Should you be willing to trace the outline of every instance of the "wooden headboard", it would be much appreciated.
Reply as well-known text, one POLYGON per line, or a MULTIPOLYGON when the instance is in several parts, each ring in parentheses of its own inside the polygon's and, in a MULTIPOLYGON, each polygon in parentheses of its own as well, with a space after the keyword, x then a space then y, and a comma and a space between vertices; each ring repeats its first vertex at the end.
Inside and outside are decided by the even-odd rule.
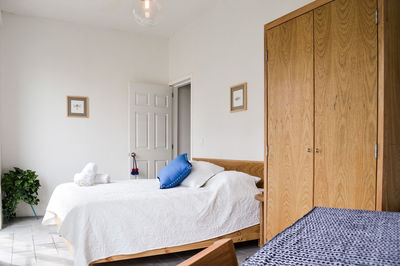
POLYGON ((212 163, 222 167, 229 171, 230 170, 238 171, 246 173, 253 176, 260 177, 261 181, 256 185, 261 188, 264 180, 264 162, 262 161, 257 161, 235 160, 220 159, 198 158, 193 158, 193 160, 198 161, 204 161, 212 163))

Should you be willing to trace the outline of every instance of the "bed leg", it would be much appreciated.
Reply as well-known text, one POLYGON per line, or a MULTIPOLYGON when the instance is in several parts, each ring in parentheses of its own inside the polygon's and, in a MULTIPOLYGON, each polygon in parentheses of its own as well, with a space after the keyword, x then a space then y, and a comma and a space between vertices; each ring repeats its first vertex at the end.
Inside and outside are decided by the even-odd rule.
POLYGON ((260 233, 258 245, 260 247, 262 247, 264 243, 263 239, 264 231, 264 209, 263 202, 260 202, 260 233))

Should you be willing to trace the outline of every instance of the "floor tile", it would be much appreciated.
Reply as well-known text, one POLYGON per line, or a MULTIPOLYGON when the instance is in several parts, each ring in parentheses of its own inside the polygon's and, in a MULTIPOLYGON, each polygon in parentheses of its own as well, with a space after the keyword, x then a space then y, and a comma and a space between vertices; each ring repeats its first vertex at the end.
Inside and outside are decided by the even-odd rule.
POLYGON ((14 234, 14 238, 16 235, 19 236, 32 235, 32 226, 26 226, 22 227, 11 227, 12 230, 10 231, 14 234))
POLYGON ((197 250, 195 250, 185 251, 177 253, 175 253, 176 255, 182 259, 182 261, 187 259, 191 257, 195 254, 201 251, 201 249, 197 250))
POLYGON ((174 254, 169 254, 165 255, 155 256, 157 257, 160 264, 160 265, 165 266, 176 265, 183 261, 184 259, 174 254))
POLYGON ((57 251, 58 255, 60 259, 61 260, 65 262, 69 262, 69 263, 73 264, 73 256, 68 248, 58 248, 57 251))
POLYGON ((9 238, 0 238, 0 249, 6 248, 10 247, 11 248, 13 244, 13 240, 12 236, 9 238))
POLYGON ((54 243, 50 243, 52 244, 41 244, 35 245, 35 253, 37 256, 42 254, 43 255, 58 255, 58 253, 54 243))
POLYGON ((57 265, 73 265, 73 261, 60 258, 56 250, 55 253, 51 252, 42 253, 36 254, 37 265, 39 266, 52 265, 56 266, 57 265))
POLYGON ((15 260, 13 260, 11 264, 13 266, 37 266, 36 261, 34 257, 24 257, 26 258, 15 260))
POLYGON ((237 259, 239 264, 243 262, 246 258, 250 256, 251 255, 246 254, 248 255, 238 254, 237 255, 237 259))
POLYGON ((32 265, 36 265, 36 259, 33 251, 14 252, 14 250, 13 249, 12 260, 12 265, 27 265, 25 266, 32 265))
POLYGON ((34 252, 34 250, 32 242, 28 242, 18 241, 14 240, 13 243, 13 253, 19 253, 30 252, 34 252))
POLYGON ((61 235, 57 234, 51 234, 51 235, 53 239, 54 243, 65 243, 65 242, 61 235))
POLYGON ((11 264, 12 256, 12 248, 6 248, 4 249, 0 249, 0 265, 7 265, 11 264))
POLYGON ((64 242, 58 242, 60 243, 55 243, 56 248, 59 249, 67 248, 68 250, 68 247, 66 243, 64 242))
POLYGON ((13 238, 13 234, 15 233, 11 232, 8 232, 1 230, 0 231, 0 240, 3 239, 11 239, 13 238))
POLYGON ((36 234, 33 235, 33 239, 34 245, 47 244, 54 244, 54 242, 52 236, 47 232, 44 233, 36 234))

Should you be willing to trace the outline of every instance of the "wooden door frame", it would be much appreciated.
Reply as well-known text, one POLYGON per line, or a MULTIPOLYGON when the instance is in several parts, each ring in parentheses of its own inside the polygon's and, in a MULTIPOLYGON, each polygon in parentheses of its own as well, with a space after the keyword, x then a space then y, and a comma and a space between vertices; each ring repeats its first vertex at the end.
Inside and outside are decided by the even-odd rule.
POLYGON ((386 14, 387 0, 378 0, 378 109, 377 114, 378 118, 377 129, 378 127, 377 138, 378 149, 377 168, 376 197, 376 211, 383 211, 383 193, 386 193, 385 189, 383 185, 384 165, 384 133, 384 95, 385 75, 384 77, 385 59, 389 55, 385 54, 384 43, 385 36, 384 31, 384 27, 386 14))

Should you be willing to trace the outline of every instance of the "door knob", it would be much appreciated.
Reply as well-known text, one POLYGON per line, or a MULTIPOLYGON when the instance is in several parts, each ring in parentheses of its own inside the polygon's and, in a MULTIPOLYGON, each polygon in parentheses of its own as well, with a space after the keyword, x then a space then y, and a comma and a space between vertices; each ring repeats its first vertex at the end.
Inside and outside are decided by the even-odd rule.
POLYGON ((317 148, 315 148, 315 153, 319 153, 321 151, 317 148))
POLYGON ((311 148, 307 148, 306 150, 307 152, 311 152, 311 148))

